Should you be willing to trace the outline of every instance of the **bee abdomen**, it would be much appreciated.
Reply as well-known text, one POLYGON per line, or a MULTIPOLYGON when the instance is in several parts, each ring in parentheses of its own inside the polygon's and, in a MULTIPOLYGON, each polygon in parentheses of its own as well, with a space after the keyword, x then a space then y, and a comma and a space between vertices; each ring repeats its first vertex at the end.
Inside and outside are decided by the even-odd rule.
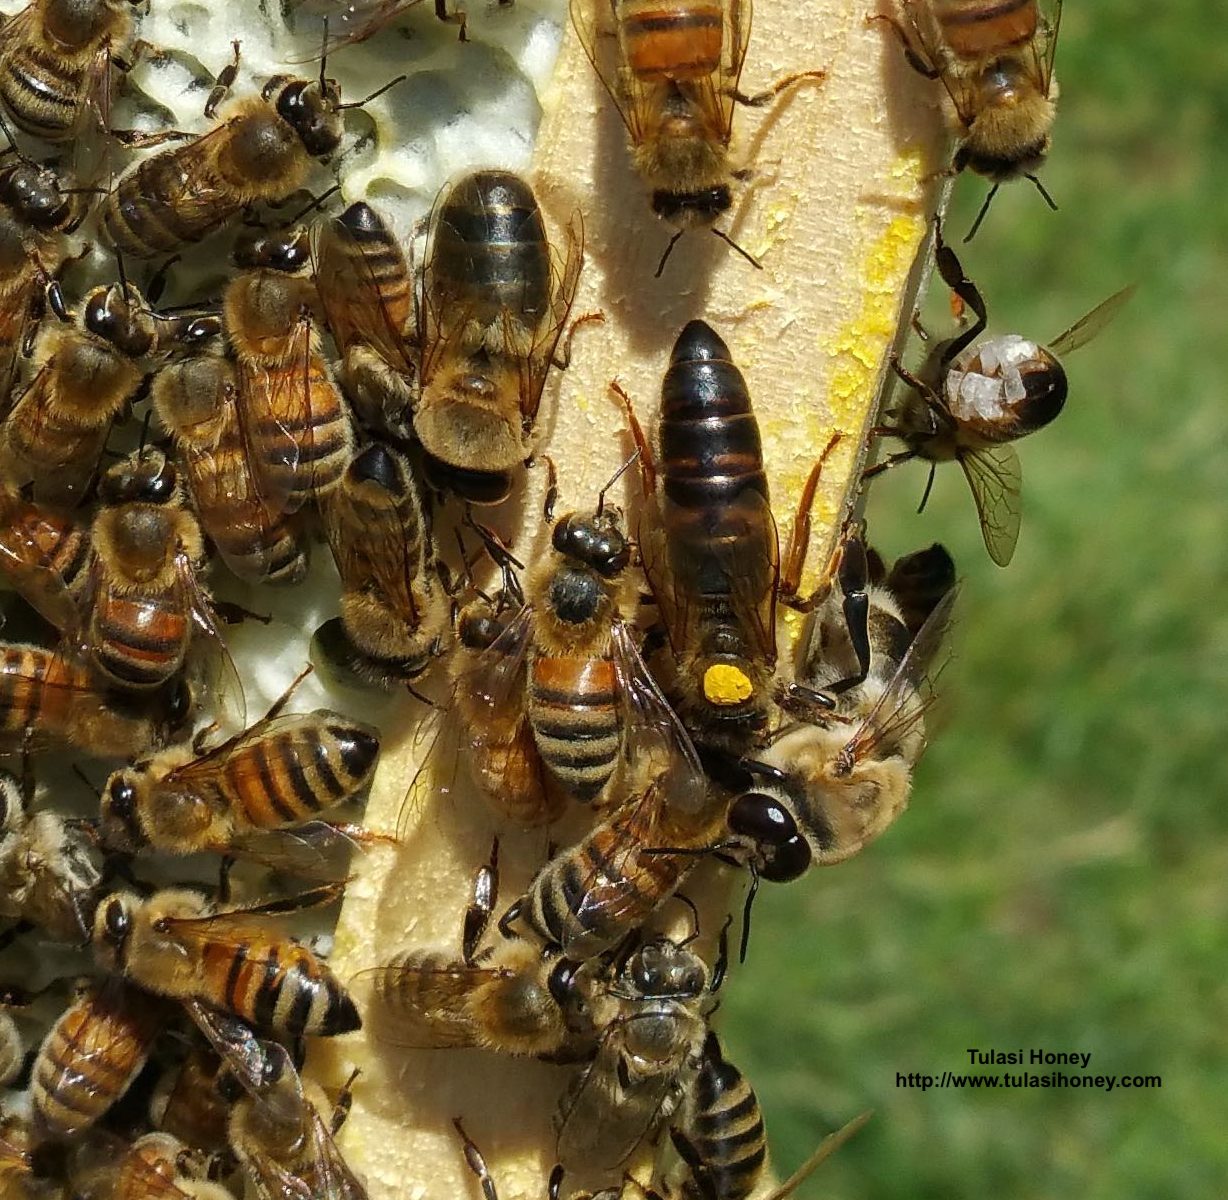
POLYGON ((614 772, 622 742, 621 714, 618 703, 617 680, 612 659, 539 654, 533 661, 528 683, 528 710, 538 750, 543 762, 578 802, 589 803, 598 796, 614 772))
POLYGON ((961 58, 971 60, 999 54, 1011 48, 1031 42, 1037 32, 1038 16, 1036 0, 936 0, 933 6, 934 15, 952 52, 961 58))
POLYGON ((753 1090, 743 1074, 723 1058, 714 1036, 709 1034, 702 1065, 694 1084, 693 1099, 681 1130, 702 1166, 703 1188, 687 1188, 688 1196, 701 1194, 711 1200, 744 1200, 756 1187, 766 1159, 766 1137, 761 1108, 753 1090))
POLYGON ((549 311, 551 290, 549 249, 543 219, 536 198, 526 183, 513 173, 501 171, 481 171, 464 178, 453 190, 439 215, 432 261, 432 272, 446 290, 465 296, 474 307, 471 318, 480 322, 492 320, 505 311, 519 315, 532 327, 549 311))
POLYGON ((190 632, 187 613, 168 597, 131 597, 110 595, 95 608, 93 626, 94 643, 92 658, 98 670, 116 684, 133 689, 151 689, 163 685, 182 664, 190 632))
POLYGON ((628 67, 638 78, 648 81, 699 79, 712 75, 720 66, 723 30, 723 13, 720 5, 699 0, 625 0, 619 7, 619 18, 628 67))
POLYGON ((0 96, 14 123, 25 133, 51 141, 62 140, 73 132, 77 124, 84 71, 70 67, 56 54, 28 45, 8 59, 0 76, 0 96))
POLYGON ((121 251, 141 258, 150 258, 175 251, 185 243, 196 243, 235 214, 239 206, 229 198, 213 179, 187 179, 174 150, 149 157, 120 181, 104 201, 101 212, 101 225, 107 239, 121 251), (207 189, 211 192, 208 204, 183 202, 191 199, 194 191, 207 189), (182 201, 176 205, 163 197, 178 197, 182 201))

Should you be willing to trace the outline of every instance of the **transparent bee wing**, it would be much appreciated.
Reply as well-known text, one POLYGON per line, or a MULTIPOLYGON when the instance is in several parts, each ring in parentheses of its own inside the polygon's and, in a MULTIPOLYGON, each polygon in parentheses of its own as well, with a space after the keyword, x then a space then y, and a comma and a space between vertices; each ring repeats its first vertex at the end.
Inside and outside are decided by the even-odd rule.
POLYGON ((573 304, 579 276, 583 263, 584 229, 582 215, 577 210, 565 230, 567 249, 563 255, 551 247, 551 320, 538 334, 527 358, 521 362, 521 412, 525 423, 531 425, 536 416, 547 376, 573 304))
POLYGON ((1055 355, 1062 356, 1080 348, 1097 336, 1115 317, 1137 290, 1137 286, 1132 284, 1118 291, 1099 304, 1073 325, 1055 338, 1048 347, 1055 355))
POLYGON ((315 1108, 311 1106, 311 1124, 313 1151, 314 1196, 330 1200, 367 1200, 367 1190, 351 1170, 336 1144, 332 1134, 315 1108))
POLYGON ((482 1032, 466 1011, 465 1003, 476 989, 511 974, 508 970, 460 961, 440 961, 433 959, 407 962, 396 961, 385 966, 372 968, 359 973, 375 985, 378 980, 387 992, 413 998, 411 1004, 399 999, 395 1005, 382 1006, 376 1034, 378 1041, 413 1049, 479 1047, 486 1044, 482 1032))
POLYGON ((630 770, 630 779, 642 783, 658 781, 668 804, 685 810, 697 809, 706 799, 706 781, 698 756, 688 734, 646 666, 635 643, 631 629, 620 619, 612 627, 613 659, 619 686, 619 699, 623 709, 624 756, 630 770))
MULTIPOLYGON (((317 61, 346 47, 367 40, 421 0, 359 0, 346 6, 346 11, 334 16, 330 24, 332 31, 321 52, 289 58, 288 63, 296 65, 317 61)), ((330 6, 319 1, 307 7, 326 16, 330 6)))
POLYGON ((1033 40, 1033 49, 1036 77, 1045 96, 1051 96, 1054 64, 1060 28, 1063 0, 1048 0, 1043 7, 1040 25, 1036 36, 1033 40))
POLYGON ((180 585, 188 604, 194 627, 194 632, 188 655, 189 673, 199 685, 194 690, 194 696, 205 698, 220 728, 224 730, 243 730, 247 723, 245 694, 240 677, 215 619, 210 601, 201 584, 194 566, 186 554, 181 551, 176 556, 176 569, 180 585))
POLYGON ((984 541, 991 558, 999 566, 1009 566, 1017 544, 1021 521, 1020 494, 1022 479, 1021 467, 1015 450, 1008 443, 996 446, 960 453, 959 461, 972 492, 984 541))
POLYGON ((738 90, 747 54, 753 19, 753 0, 729 0, 725 10, 721 67, 715 80, 710 78, 701 85, 702 106, 714 128, 723 129, 723 140, 727 146, 731 138, 734 111, 736 106, 731 94, 738 90))
POLYGON ((651 103, 646 88, 619 63, 616 14, 612 0, 570 0, 570 16, 581 45, 626 127, 633 145, 643 144, 648 126, 647 116, 651 103))

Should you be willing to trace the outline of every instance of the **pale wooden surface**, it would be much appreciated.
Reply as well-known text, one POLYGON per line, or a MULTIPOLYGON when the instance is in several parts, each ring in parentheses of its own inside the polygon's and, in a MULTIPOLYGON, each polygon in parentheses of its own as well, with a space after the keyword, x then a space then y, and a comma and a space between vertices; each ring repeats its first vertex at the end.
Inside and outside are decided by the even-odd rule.
MULTIPOLYGON (((754 146, 757 180, 736 202, 731 233, 765 264, 759 273, 710 234, 692 234, 678 245, 662 279, 652 276, 670 230, 654 218, 624 148, 624 130, 570 28, 548 93, 535 161, 535 183, 556 229, 579 203, 587 226, 587 261, 574 311, 602 310, 607 322, 579 332, 570 370, 553 374, 543 409, 544 447, 561 466, 561 511, 588 504, 626 453, 621 414, 606 394, 611 377, 622 380, 647 426, 654 417, 662 371, 675 335, 687 320, 703 316, 727 340, 748 382, 764 436, 768 471, 783 544, 804 478, 833 430, 845 434, 816 505, 811 569, 823 560, 862 450, 887 352, 916 286, 912 268, 927 227, 926 176, 940 165, 943 133, 937 94, 904 67, 897 46, 864 21, 872 8, 862 0, 814 0, 790 5, 760 0, 742 87, 755 92, 779 75, 820 66, 830 73, 820 90, 804 85, 770 113, 742 109, 735 119, 736 145, 754 146)), ((313 1068, 329 1082, 343 1078, 353 1063, 364 1069, 341 1144, 375 1200, 449 1200, 480 1195, 465 1166, 449 1120, 461 1115, 490 1162, 502 1200, 541 1198, 554 1157, 550 1115, 568 1070, 469 1051, 405 1051, 359 1034, 313 1050, 313 1068)), ((403 848, 373 852, 346 896, 333 962, 346 979, 411 945, 459 949, 459 924, 473 871, 486 857, 493 825, 477 798, 466 810, 428 811, 403 848)), ((406 709, 399 736, 387 724, 384 756, 368 812, 375 829, 393 830, 410 777, 413 710, 406 709)), ((503 896, 512 899, 541 858, 546 838, 503 833, 503 896)), ((540 525, 541 472, 531 472, 518 551, 529 554, 540 525)), ((731 880, 717 880, 712 904, 728 905, 731 880)))

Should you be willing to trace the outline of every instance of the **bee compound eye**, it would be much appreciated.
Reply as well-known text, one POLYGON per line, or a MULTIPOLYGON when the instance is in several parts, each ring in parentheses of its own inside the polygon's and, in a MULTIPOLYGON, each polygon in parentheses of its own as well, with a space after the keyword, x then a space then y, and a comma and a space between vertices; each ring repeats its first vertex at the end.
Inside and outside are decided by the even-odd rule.
POLYGON ((124 902, 117 898, 110 901, 106 904, 103 914, 103 936, 108 943, 117 948, 123 946, 131 930, 131 917, 124 902))
POLYGON ((552 997, 560 1007, 565 1007, 574 1002, 576 980, 579 964, 567 959, 562 959, 557 963, 548 976, 547 986, 552 997))
POLYGON ((778 799, 764 793, 750 792, 742 795, 731 805, 728 816, 728 823, 732 832, 752 839, 758 843, 771 846, 782 845, 797 834, 796 823, 792 815, 778 799))

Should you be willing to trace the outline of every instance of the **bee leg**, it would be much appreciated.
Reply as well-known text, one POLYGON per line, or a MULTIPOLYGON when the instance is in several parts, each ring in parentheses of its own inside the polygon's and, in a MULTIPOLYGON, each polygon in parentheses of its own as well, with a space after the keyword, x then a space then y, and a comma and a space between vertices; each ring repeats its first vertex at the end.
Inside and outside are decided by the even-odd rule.
POLYGON ((339 1133, 349 1116, 352 1107, 353 1097, 353 1085, 361 1072, 359 1068, 355 1068, 342 1087, 332 1112, 329 1125, 330 1132, 334 1137, 339 1133))
POLYGON ((241 54, 241 43, 237 39, 232 42, 233 59, 216 77, 214 86, 211 90, 204 109, 204 114, 207 119, 213 119, 218 107, 225 98, 237 77, 241 54))
POLYGON ((477 949, 486 934, 497 901, 499 880, 498 866, 499 841, 497 835, 492 841, 489 859, 475 874, 470 901, 464 916, 462 940, 462 959, 468 965, 474 964, 477 959, 477 949))
POLYGON ((610 390, 617 398, 623 408, 634 444, 639 453, 639 466, 643 491, 645 495, 655 494, 656 468, 651 446, 635 413, 630 397, 617 380, 612 380, 609 385, 610 390))
POLYGON ((539 459, 545 462, 547 470, 547 484, 543 504, 543 519, 548 524, 553 524, 555 508, 557 504, 559 492, 557 467, 552 457, 543 453, 537 456, 531 461, 535 462, 539 459))
POLYGON ((483 1155, 478 1147, 466 1133, 459 1117, 454 1117, 452 1123, 462 1141, 463 1150, 467 1166, 480 1182, 484 1200, 498 1200, 497 1188, 483 1155))
POLYGON ((176 140, 189 140, 199 136, 190 132, 174 129, 153 132, 134 129, 123 129, 109 128, 108 134, 128 149, 146 149, 176 140))
POLYGON ((497 923, 497 929, 504 938, 511 939, 520 936, 510 927, 521 917, 527 898, 523 896, 511 904, 500 917, 497 923))
MULTIPOLYGON (((900 22, 893 17, 885 14, 872 14, 866 18, 867 23, 878 21, 885 23, 892 29, 902 48, 907 62, 917 73, 930 80, 939 79, 943 74, 942 69, 925 56, 914 46, 911 38, 900 22)), ((928 55, 928 48, 922 48, 928 55)))
POLYGON ((734 102, 747 106, 761 107, 769 103, 782 92, 800 82, 811 79, 819 85, 827 79, 826 70, 812 70, 792 74, 779 79, 763 91, 752 94, 743 93, 735 87, 722 88, 722 94, 729 96, 734 102))
POLYGON ((675 1126, 670 1127, 670 1139, 680 1157, 690 1170, 695 1188, 695 1193, 704 1200, 717 1200, 717 1194, 710 1172, 706 1167, 702 1159, 688 1138, 675 1126))
POLYGON ((800 611, 811 611, 821 595, 826 595, 826 579, 829 572, 825 572, 824 583, 806 600, 800 599, 797 594, 800 587, 803 570, 808 551, 811 531, 811 515, 818 484, 828 457, 843 437, 839 432, 831 437, 814 466, 803 489, 785 553, 780 577, 778 594, 783 603, 800 611))
MULTIPOLYGON (((446 0, 435 0, 434 8, 437 19, 445 23, 458 24, 459 28, 458 40, 462 42, 468 42, 467 29, 467 13, 462 8, 448 13, 446 0)), ((500 0, 501 3, 510 3, 512 0, 500 0)))
POLYGON ((237 603, 228 601, 212 600, 211 606, 218 617, 227 625, 239 624, 248 619, 253 619, 266 626, 271 623, 271 615, 263 615, 255 612, 237 603))
POLYGON ((547 1200, 560 1200, 561 1194, 561 1187, 565 1172, 562 1163, 556 1163, 551 1170, 548 1182, 547 1200))
POLYGON ((728 934, 733 921, 733 916, 731 912, 726 917, 719 935, 717 956, 713 967, 709 991, 715 993, 719 991, 727 974, 729 961, 729 953, 728 934))
POLYGON ((601 311, 591 311, 578 316, 571 324, 562 341, 562 350, 560 354, 557 350, 551 357, 551 364, 560 370, 566 370, 570 365, 572 350, 572 345, 576 331, 582 325, 591 323, 600 324, 605 323, 605 314, 601 311))
POLYGON ((868 580, 869 569, 864 540, 859 533, 846 538, 841 555, 838 576, 842 597, 842 609, 849 641, 857 664, 857 672, 853 675, 824 686, 824 692, 839 695, 863 683, 869 672, 871 652, 868 627, 869 611, 868 580))

